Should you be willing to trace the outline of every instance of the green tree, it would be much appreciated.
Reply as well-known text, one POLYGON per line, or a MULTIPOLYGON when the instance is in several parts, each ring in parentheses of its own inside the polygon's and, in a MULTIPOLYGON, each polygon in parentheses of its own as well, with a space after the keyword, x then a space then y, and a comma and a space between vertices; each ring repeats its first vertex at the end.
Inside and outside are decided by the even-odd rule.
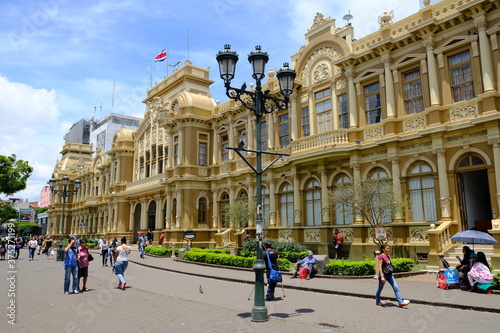
MULTIPOLYGON (((335 209, 341 209, 345 214, 356 217, 359 217, 368 222, 373 228, 382 227, 384 222, 392 222, 396 216, 401 217, 405 209, 409 206, 409 202, 408 198, 398 199, 394 194, 392 190, 392 179, 385 178, 381 179, 370 179, 362 181, 356 184, 352 183, 345 183, 337 186, 332 190, 330 198, 333 204, 335 209)), ((373 237, 375 243, 380 246, 383 241, 378 241, 373 237)))
POLYGON ((47 211, 48 209, 48 207, 43 207, 35 209, 35 216, 34 221, 38 221, 37 220, 38 215, 47 211))
POLYGON ((6 222, 11 219, 14 219, 18 217, 18 211, 9 204, 10 203, 0 202, 0 224, 2 224, 6 222))
POLYGON ((232 204, 228 204, 224 206, 223 211, 223 218, 224 226, 227 227, 231 225, 238 229, 247 227, 250 220, 255 220, 256 214, 256 204, 255 200, 235 200, 232 204))
POLYGON ((33 168, 29 165, 27 161, 17 160, 15 153, 9 156, 0 155, 0 192, 8 196, 22 190, 26 188, 26 182, 33 172, 33 168))

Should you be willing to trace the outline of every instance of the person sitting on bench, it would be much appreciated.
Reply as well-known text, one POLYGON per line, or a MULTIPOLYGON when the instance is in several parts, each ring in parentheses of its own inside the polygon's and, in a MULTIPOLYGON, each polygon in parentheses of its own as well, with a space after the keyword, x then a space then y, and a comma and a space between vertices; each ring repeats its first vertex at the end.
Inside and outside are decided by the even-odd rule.
POLYGON ((478 252, 477 255, 476 260, 474 264, 470 270, 467 275, 471 287, 468 291, 477 291, 475 284, 491 284, 493 281, 493 277, 490 270, 489 265, 485 256, 484 252, 478 252))
POLYGON ((312 272, 313 274, 313 265, 317 264, 317 259, 313 256, 313 252, 309 250, 307 257, 295 263, 295 272, 293 276, 290 278, 297 278, 298 276, 299 270, 302 266, 303 267, 308 270, 308 274, 306 279, 309 280, 311 277, 312 272))

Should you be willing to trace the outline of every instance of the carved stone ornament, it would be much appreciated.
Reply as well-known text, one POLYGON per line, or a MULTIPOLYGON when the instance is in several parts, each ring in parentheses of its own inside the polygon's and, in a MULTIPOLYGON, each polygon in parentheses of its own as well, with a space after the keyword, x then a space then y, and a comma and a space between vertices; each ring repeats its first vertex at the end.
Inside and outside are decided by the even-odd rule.
POLYGON ((322 26, 331 21, 332 21, 331 17, 329 17, 325 19, 323 14, 318 12, 317 12, 313 22, 313 25, 307 30, 310 31, 311 31, 316 29, 322 26))
POLYGON ((451 109, 450 110, 450 117, 451 121, 456 121, 475 118, 478 116, 478 109, 477 104, 469 104, 471 105, 466 105, 459 107, 451 109))
POLYGON ((281 242, 292 242, 294 241, 293 237, 292 230, 279 230, 278 235, 278 241, 281 242))
MULTIPOLYGON (((302 76, 301 80, 304 82, 304 86, 308 86, 310 84, 309 79, 309 74, 312 67, 318 59, 323 58, 328 58, 332 62, 335 60, 340 58, 340 54, 332 47, 324 47, 315 51, 308 59, 304 67, 302 72, 302 76)), ((330 72, 331 74, 331 69, 330 72)))
POLYGON ((427 233, 428 227, 411 227, 409 228, 410 234, 410 242, 413 243, 427 243, 429 242, 429 238, 427 233))
POLYGON ((303 94, 300 98, 300 102, 303 103, 307 103, 309 99, 308 94, 303 94))
POLYGON ((384 134, 383 133, 383 128, 381 127, 377 127, 375 128, 369 129, 364 131, 364 140, 366 141, 376 139, 383 138, 384 134))
POLYGON ((426 121, 425 117, 419 117, 417 118, 411 119, 403 122, 403 131, 406 132, 417 131, 415 130, 425 129, 426 125, 426 121))
POLYGON ((304 241, 307 242, 320 242, 321 238, 321 233, 319 229, 308 229, 304 230, 304 241))
POLYGON ((345 79, 341 79, 341 80, 336 81, 336 90, 339 90, 337 91, 344 89, 346 87, 346 83, 347 84, 345 79))
POLYGON ((329 65, 325 62, 322 62, 316 66, 313 71, 313 75, 312 79, 313 83, 317 83, 323 81, 327 79, 331 76, 331 70, 329 65))

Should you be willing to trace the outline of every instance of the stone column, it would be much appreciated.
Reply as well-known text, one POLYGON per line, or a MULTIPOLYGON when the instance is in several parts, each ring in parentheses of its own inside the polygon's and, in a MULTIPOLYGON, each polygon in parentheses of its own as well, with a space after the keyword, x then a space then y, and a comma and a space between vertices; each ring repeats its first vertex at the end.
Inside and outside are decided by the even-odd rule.
POLYGON ((253 119, 256 118, 251 115, 253 114, 249 112, 247 118, 247 137, 246 148, 249 149, 254 150, 255 148, 255 137, 254 135, 256 130, 259 130, 253 128, 253 119))
POLYGON ((390 68, 391 62, 391 56, 387 53, 382 55, 382 62, 384 65, 385 80, 386 98, 387 105, 386 109, 387 113, 387 118, 394 118, 396 113, 395 102, 394 85, 392 72, 390 68))
MULTIPOLYGON (((500 138, 495 138, 497 139, 489 140, 488 142, 493 148, 494 165, 496 178, 495 176, 496 193, 497 207, 499 207, 500 209, 500 138)), ((495 219, 500 219, 500 210, 495 213, 497 214, 497 218, 495 219)))
POLYGON ((481 14, 481 15, 474 17, 474 24, 478 30, 480 51, 481 71, 484 92, 494 91, 493 76, 493 72, 491 54, 491 49, 488 37, 486 32, 487 24, 485 15, 481 14))
POLYGON ((147 200, 145 199, 140 199, 141 205, 141 216, 140 227, 142 231, 147 231, 148 227, 147 213, 148 207, 146 206, 147 202, 147 200))
POLYGON ((213 205, 212 224, 212 228, 216 229, 220 229, 220 225, 218 219, 218 208, 219 210, 218 204, 217 191, 216 189, 212 189, 212 199, 213 205))
MULTIPOLYGON (((237 135, 236 130, 233 123, 233 117, 229 115, 228 120, 229 125, 228 134, 228 143, 229 147, 237 147, 237 143, 235 146, 235 139, 237 135)), ((235 157, 235 155, 234 150, 230 149, 229 151, 228 149, 228 159, 229 161, 233 161, 235 157)))
MULTIPOLYGON (((134 214, 135 210, 134 208, 134 204, 133 202, 129 202, 130 209, 129 216, 129 225, 128 229, 132 232, 134 231, 134 214)), ((134 237, 135 235, 131 236, 134 237)))
POLYGON ((299 127, 298 125, 301 120, 301 114, 299 117, 299 113, 297 109, 297 105, 295 96, 292 96, 289 103, 289 116, 291 123, 291 131, 290 136, 292 140, 297 140, 300 136, 299 127))
POLYGON ((161 210, 162 212, 162 207, 163 205, 161 204, 162 200, 162 197, 159 195, 155 195, 154 198, 156 202, 155 225, 155 230, 162 230, 163 228, 163 220, 161 210))
POLYGON ((175 220, 176 225, 176 229, 180 229, 181 227, 182 210, 183 206, 182 197, 182 191, 178 189, 175 192, 176 197, 177 201, 177 206, 175 220))
POLYGON ((167 132, 166 130, 167 136, 168 149, 167 164, 167 168, 172 168, 174 164, 173 163, 173 153, 174 145, 172 129, 171 128, 167 128, 167 132))
POLYGON ((266 116, 267 136, 270 148, 276 148, 275 141, 276 141, 276 137, 275 133, 278 133, 276 128, 276 130, 275 131, 276 117, 276 113, 271 113, 266 116))
POLYGON ((167 190, 166 193, 166 200, 165 219, 165 229, 171 229, 171 208, 172 192, 169 190, 167 190))
MULTIPOLYGON (((354 186, 356 187, 360 186, 361 180, 361 176, 360 165, 357 161, 351 163, 351 167, 353 170, 353 174, 354 180, 353 178, 354 186)), ((354 224, 362 224, 363 222, 363 217, 358 214, 355 214, 354 219, 354 224)))
POLYGON ((440 194, 440 202, 441 208, 442 220, 451 220, 451 198, 449 193, 449 189, 447 176, 446 169, 446 161, 445 154, 446 150, 443 148, 438 148, 433 150, 433 153, 437 155, 438 167, 438 171, 440 194))
POLYGON ((213 150, 212 160, 212 164, 218 164, 219 160, 219 154, 220 156, 219 149, 220 149, 219 142, 219 138, 218 131, 217 133, 218 128, 214 123, 212 126, 213 143, 213 147, 212 152, 213 150))
POLYGON ((301 216, 301 210, 300 189, 300 183, 299 176, 295 168, 293 169, 291 175, 293 178, 293 185, 294 207, 294 226, 298 226, 302 225, 301 216))
POLYGON ((325 166, 323 166, 319 168, 319 170, 321 178, 321 203, 322 209, 321 207, 322 217, 322 225, 326 225, 330 224, 330 209, 327 182, 328 182, 327 177, 327 172, 324 167, 325 166))
POLYGON ((349 120, 350 128, 358 128, 358 116, 357 101, 357 97, 356 90, 354 82, 354 70, 352 66, 351 66, 346 69, 346 74, 348 81, 348 96, 349 116, 349 120))
POLYGON ((276 224, 276 195, 275 197, 276 189, 275 181, 274 177, 270 177, 269 184, 269 201, 270 221, 270 226, 275 228, 276 224))
POLYGON ((309 114, 309 120, 310 136, 314 135, 318 132, 317 129, 317 124, 315 108, 313 95, 313 91, 309 90, 307 93, 308 104, 309 114))
MULTIPOLYGON (((393 188, 394 197, 397 203, 402 203, 402 197, 401 186, 400 175, 399 156, 391 156, 387 159, 391 164, 392 168, 393 188)), ((398 205, 395 216, 396 221, 402 222, 404 218, 403 212, 398 205)))
MULTIPOLYGON (((183 128, 181 128, 178 133, 178 165, 183 165, 184 163, 184 133, 182 129, 183 128)), ((193 143, 196 144, 197 144, 197 139, 195 139, 193 143)))
POLYGON ((440 99, 439 90, 440 92, 439 86, 437 72, 438 74, 434 53, 434 40, 432 36, 423 38, 423 44, 426 49, 427 58, 428 76, 430 91, 430 101, 432 106, 440 105, 440 99))

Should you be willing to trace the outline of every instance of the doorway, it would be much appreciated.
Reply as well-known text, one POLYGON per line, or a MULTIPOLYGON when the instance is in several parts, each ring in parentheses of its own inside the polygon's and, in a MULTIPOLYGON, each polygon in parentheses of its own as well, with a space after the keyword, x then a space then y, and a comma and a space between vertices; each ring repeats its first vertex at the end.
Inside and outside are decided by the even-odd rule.
POLYGON ((487 169, 468 171, 457 173, 458 199, 459 203, 460 215, 462 226, 462 230, 467 230, 472 229, 485 231, 492 228, 491 220, 492 218, 492 208, 491 204, 487 172, 487 169))

